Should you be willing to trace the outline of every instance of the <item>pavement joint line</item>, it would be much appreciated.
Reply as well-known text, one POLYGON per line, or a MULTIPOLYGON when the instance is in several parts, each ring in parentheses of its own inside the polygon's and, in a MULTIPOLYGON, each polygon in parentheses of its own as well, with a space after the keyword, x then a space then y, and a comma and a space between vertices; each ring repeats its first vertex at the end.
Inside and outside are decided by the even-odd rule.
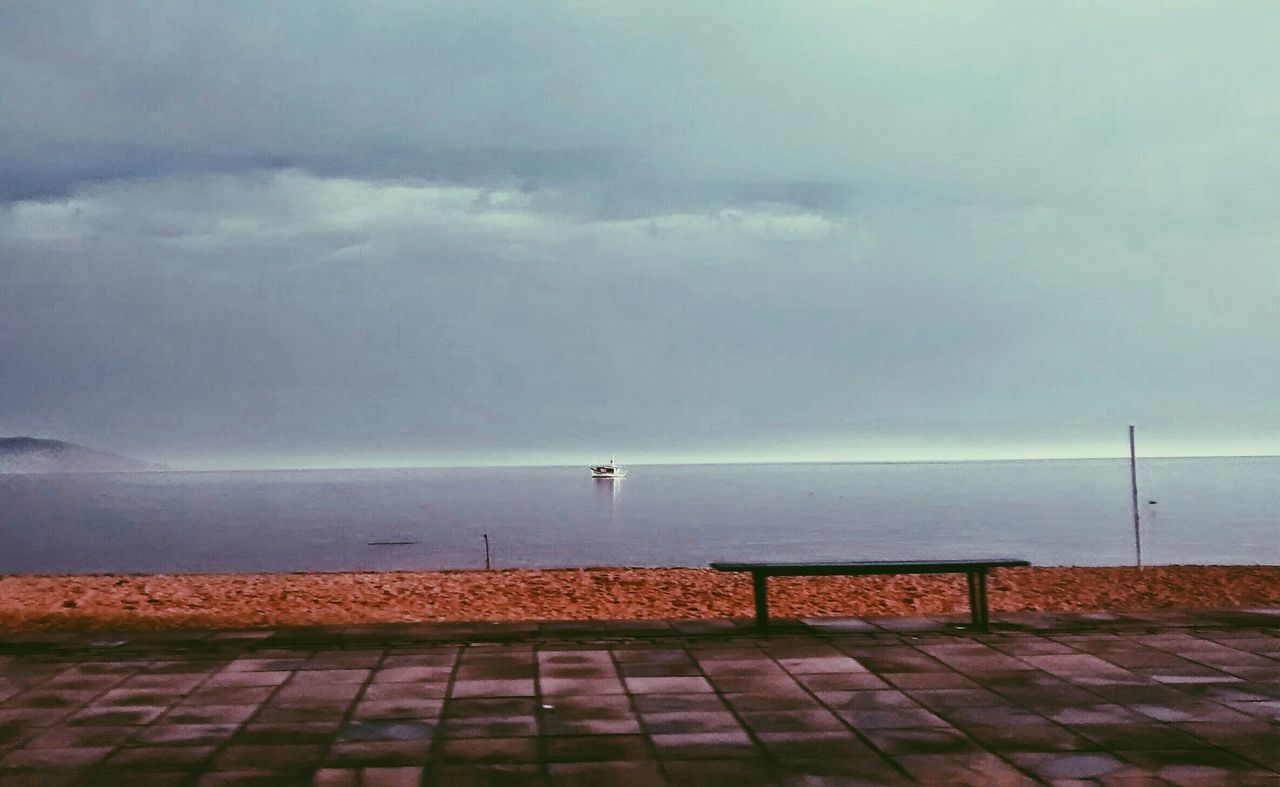
POLYGON ((436 728, 435 733, 432 737, 424 766, 424 778, 428 777, 435 768, 439 766, 441 756, 440 751, 443 745, 442 737, 446 728, 450 706, 448 698, 452 696, 458 673, 461 668, 465 646, 454 656, 446 682, 445 698, 436 717, 436 728))
POLYGON ((531 655, 534 667, 534 705, 533 709, 537 734, 534 743, 537 755, 540 776, 550 777, 550 761, 548 736, 542 733, 546 726, 547 711, 551 705, 544 699, 541 684, 541 676, 542 670, 538 668, 539 645, 535 644, 533 651, 531 655))
POLYGON ((607 650, 614 673, 623 686, 624 695, 635 719, 640 727, 646 750, 653 761, 658 763, 663 773, 669 777, 669 771, 659 754, 657 745, 652 738, 652 734, 645 734, 647 731, 643 723, 643 719, 634 693, 626 690, 625 678, 619 661, 616 652, 612 646, 607 650))

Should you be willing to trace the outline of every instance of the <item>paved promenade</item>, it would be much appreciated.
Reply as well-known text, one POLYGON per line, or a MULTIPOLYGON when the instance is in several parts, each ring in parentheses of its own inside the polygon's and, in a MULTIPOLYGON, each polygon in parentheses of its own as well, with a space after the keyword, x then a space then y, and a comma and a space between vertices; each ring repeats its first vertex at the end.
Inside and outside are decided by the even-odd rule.
POLYGON ((968 633, 944 619, 782 621, 773 633, 757 636, 744 622, 706 621, 403 626, 154 635, 0 637, 0 784, 215 785, 646 784, 1280 784, 1280 610, 1073 616, 1005 616, 990 634, 968 633))

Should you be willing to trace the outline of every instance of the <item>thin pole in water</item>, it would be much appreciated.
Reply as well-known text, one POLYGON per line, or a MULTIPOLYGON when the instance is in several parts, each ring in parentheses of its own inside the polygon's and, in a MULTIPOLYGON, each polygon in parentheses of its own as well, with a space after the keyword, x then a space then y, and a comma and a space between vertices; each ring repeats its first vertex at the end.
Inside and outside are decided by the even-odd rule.
POLYGON ((1140 519, 1138 503, 1138 494, 1136 473, 1135 426, 1129 425, 1129 437, 1131 468, 1132 509, 1133 515, 1135 539, 1136 562, 1139 570, 1143 569, 1141 550, 1140 525, 1140 519))
POLYGON ((483 536, 485 547, 485 566, 486 570, 491 570, 490 555, 489 537, 486 532, 483 536))

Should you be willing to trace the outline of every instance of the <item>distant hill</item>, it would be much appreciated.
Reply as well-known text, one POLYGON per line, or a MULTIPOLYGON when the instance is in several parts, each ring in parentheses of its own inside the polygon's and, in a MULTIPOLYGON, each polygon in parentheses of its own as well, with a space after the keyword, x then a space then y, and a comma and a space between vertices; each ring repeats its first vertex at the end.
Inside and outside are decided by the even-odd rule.
POLYGON ((160 470, 165 467, 113 454, 96 451, 81 445, 55 440, 47 440, 28 437, 0 438, 0 473, 110 472, 160 470))

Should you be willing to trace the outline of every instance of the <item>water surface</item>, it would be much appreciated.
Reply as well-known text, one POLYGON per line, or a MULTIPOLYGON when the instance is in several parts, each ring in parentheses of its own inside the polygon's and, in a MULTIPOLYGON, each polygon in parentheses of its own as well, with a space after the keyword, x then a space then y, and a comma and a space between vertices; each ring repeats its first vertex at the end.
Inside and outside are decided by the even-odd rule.
MULTIPOLYGON (((1127 459, 899 464, 828 464, 633 466, 621 480, 592 480, 585 467, 28 475, 0 476, 0 573, 308 571, 312 570, 473 568, 484 566, 484 533, 491 537, 493 566, 703 566, 716 559, 894 559, 1010 555, 1042 564, 1107 565, 1133 563, 1134 549, 1127 459)), ((1280 563, 1280 458, 1146 459, 1139 464, 1145 557, 1149 563, 1280 563)))

